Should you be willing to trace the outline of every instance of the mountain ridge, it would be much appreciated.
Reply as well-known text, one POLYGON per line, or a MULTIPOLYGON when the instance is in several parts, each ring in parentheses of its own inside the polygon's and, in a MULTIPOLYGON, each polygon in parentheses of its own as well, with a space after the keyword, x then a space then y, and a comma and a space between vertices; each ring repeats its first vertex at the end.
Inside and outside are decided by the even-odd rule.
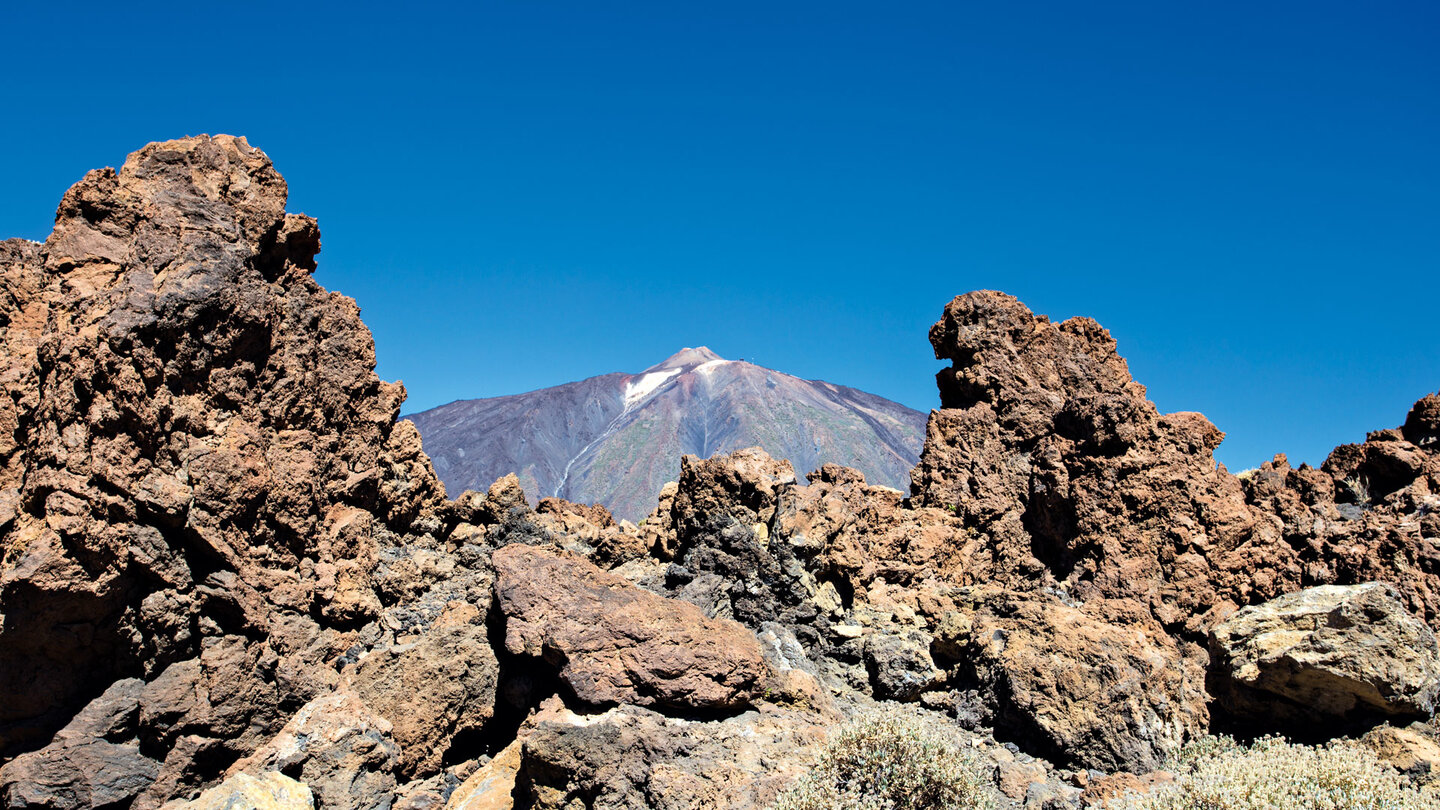
POLYGON ((677 477, 681 455, 707 456, 758 444, 806 471, 830 462, 856 467, 880 484, 903 489, 923 441, 925 414, 868 392, 822 380, 809 380, 741 360, 727 360, 704 345, 684 348, 638 373, 614 372, 512 395, 461 400, 402 417, 414 421, 449 492, 485 488, 498 477, 514 471, 531 499, 550 496, 605 505, 622 518, 637 520, 653 509, 661 485, 677 477))

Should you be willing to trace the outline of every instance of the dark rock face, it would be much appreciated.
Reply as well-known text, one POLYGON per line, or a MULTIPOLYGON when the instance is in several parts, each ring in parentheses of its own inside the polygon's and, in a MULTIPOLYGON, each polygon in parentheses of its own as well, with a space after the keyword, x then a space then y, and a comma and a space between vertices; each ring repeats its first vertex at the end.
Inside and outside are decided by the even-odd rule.
POLYGON ((798 378, 741 361, 727 361, 703 347, 685 350, 639 374, 611 374, 519 395, 456 402, 412 416, 440 475, 450 489, 482 488, 504 474, 515 472, 532 500, 552 495, 608 507, 620 518, 636 521, 653 509, 662 483, 675 480, 683 454, 705 457, 757 444, 805 471, 836 461, 862 470, 878 483, 901 487, 915 463, 923 435, 924 414, 856 389, 798 378))
POLYGON ((133 740, 138 714, 142 682, 136 679, 124 679, 115 683, 82 711, 43 749, 22 755, 0 768, 0 790, 5 794, 7 807, 81 808, 118 805, 129 801, 149 787, 159 772, 159 763, 143 755, 134 741, 117 743, 110 740, 133 740))

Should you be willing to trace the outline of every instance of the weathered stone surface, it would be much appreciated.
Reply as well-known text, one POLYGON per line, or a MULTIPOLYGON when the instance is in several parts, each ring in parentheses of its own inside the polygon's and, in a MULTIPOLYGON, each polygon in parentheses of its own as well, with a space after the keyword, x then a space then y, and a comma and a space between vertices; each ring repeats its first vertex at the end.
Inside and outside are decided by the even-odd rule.
POLYGON ((877 635, 868 637, 862 649, 875 697, 888 700, 909 701, 918 698, 922 692, 943 680, 944 674, 936 666, 929 650, 932 639, 918 632, 907 635, 877 635))
POLYGON ((720 721, 705 723, 681 722, 635 706, 624 706, 596 715, 578 715, 567 711, 539 725, 525 740, 517 788, 520 806, 544 810, 567 810, 578 805, 599 810, 701 810, 724 807, 739 810, 763 810, 806 767, 810 748, 824 738, 825 728, 803 714, 750 712, 720 721))
POLYGON ((128 802, 147 788, 159 772, 160 764, 142 753, 132 739, 137 719, 141 682, 135 678, 118 681, 88 705, 43 749, 17 757, 0 768, 0 805, 7 808, 44 807, 53 809, 98 807, 128 802))
POLYGON ((257 777, 246 773, 239 773, 226 779, 222 784, 203 792, 196 800, 171 802, 163 810, 244 810, 314 810, 313 795, 306 785, 277 772, 266 772, 257 777))
POLYGON ((1433 631, 1404 609, 1394 588, 1381 582, 1350 586, 1319 586, 1288 594, 1261 605, 1242 608, 1211 632, 1212 690, 1225 710, 1249 722, 1271 719, 1284 721, 1354 719, 1377 715, 1428 715, 1433 712, 1440 689, 1440 650, 1433 631))
POLYGON ((762 655, 754 636, 736 623, 707 618, 691 604, 656 596, 571 554, 558 554, 523 545, 510 545, 494 552, 497 606, 506 616, 505 643, 510 653, 545 658, 580 700, 593 705, 620 703, 684 710, 736 709, 750 704, 767 674, 762 655))
POLYGON ((1272 520, 1247 506, 1239 482, 1215 465, 1211 454, 1224 435, 1197 413, 1159 414, 1116 351, 1115 340, 1093 320, 1077 317, 1055 325, 1008 295, 984 290, 953 299, 929 334, 937 357, 954 363, 938 375, 942 408, 932 414, 925 448, 912 488, 919 503, 954 510, 990 553, 972 558, 982 577, 1018 589, 1062 583, 1076 599, 1125 598, 1143 603, 1166 628, 1198 642, 1219 612, 1291 591, 1300 581, 1301 568, 1292 547, 1280 542, 1272 520))
POLYGON ((996 728, 1029 749, 1065 764, 1108 770, 1151 770, 1208 727, 1203 662, 1188 658, 1138 604, 1100 600, 1079 608, 1023 595, 977 593, 973 612, 958 612, 940 630, 941 643, 958 652, 994 705, 996 728))
POLYGON ((97 738, 80 738, 53 743, 40 751, 19 756, 0 769, 0 806, 7 808, 25 808, 38 807, 66 810, 119 805, 127 802, 147 788, 159 772, 159 763, 143 755, 135 743, 116 744, 97 738))
POLYGON ((1440 777, 1440 730, 1435 727, 1432 720, 1429 724, 1417 722, 1405 727, 1397 727, 1385 725, 1374 728, 1361 738, 1361 742, 1375 751, 1378 757, 1399 771, 1421 782, 1431 782, 1440 777))
POLYGON ((395 775, 400 755, 392 736, 392 726, 387 720, 374 714, 357 695, 348 691, 338 691, 312 701, 300 709, 274 738, 250 756, 234 764, 229 770, 231 777, 239 774, 278 771, 295 774, 313 790, 324 808, 339 810, 385 810, 391 806, 397 782, 395 775))
POLYGON ((377 649, 360 659, 349 679, 358 695, 378 715, 390 720, 393 737, 400 747, 399 772, 406 775, 435 772, 455 735, 481 729, 494 714, 499 664, 488 642, 483 613, 467 602, 452 602, 431 628, 415 642, 377 649))

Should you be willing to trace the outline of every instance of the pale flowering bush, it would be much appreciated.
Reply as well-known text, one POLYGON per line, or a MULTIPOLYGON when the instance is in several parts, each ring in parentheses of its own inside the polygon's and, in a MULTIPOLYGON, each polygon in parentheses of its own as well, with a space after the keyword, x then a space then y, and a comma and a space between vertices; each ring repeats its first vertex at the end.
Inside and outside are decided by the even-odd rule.
POLYGON ((848 723, 826 743, 813 770, 796 781, 778 799, 771 810, 993 810, 997 807, 994 788, 984 774, 986 770, 975 753, 962 748, 932 724, 897 710, 883 710, 848 723))
POLYGON ((1248 748, 1224 737, 1209 737, 1187 747, 1170 766, 1178 776, 1174 783, 1157 786, 1145 795, 1131 794, 1107 803, 1106 810, 1440 810, 1440 800, 1434 792, 1417 790, 1369 749, 1349 741, 1336 741, 1323 746, 1296 745, 1274 737, 1262 738, 1248 748))

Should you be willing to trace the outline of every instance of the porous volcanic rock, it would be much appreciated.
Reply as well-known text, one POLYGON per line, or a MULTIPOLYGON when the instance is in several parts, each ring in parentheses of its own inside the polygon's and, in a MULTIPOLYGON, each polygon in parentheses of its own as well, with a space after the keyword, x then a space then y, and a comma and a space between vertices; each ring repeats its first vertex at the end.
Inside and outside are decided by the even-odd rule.
POLYGON ((1364 443, 1338 446, 1318 470, 1305 465, 1293 469, 1283 455, 1241 476, 1247 498, 1254 506, 1279 518, 1285 542, 1298 550, 1306 585, 1385 581, 1397 588, 1407 609, 1426 619, 1433 629, 1440 621, 1440 438, 1440 394, 1431 394, 1415 403, 1401 428, 1371 432, 1364 443))
POLYGON ((976 573, 991 570, 982 538, 951 511, 907 504, 898 492, 867 486, 862 476, 836 466, 815 472, 808 487, 797 487, 788 466, 754 449, 706 460, 686 457, 670 515, 654 517, 675 532, 660 543, 677 555, 664 577, 669 591, 715 615, 731 615, 759 632, 776 624, 791 635, 825 682, 883 700, 913 701, 964 717, 974 727, 993 723, 997 733, 1063 763, 1095 768, 1149 770, 1207 728, 1203 648, 1178 644, 1139 600, 1097 599, 1081 608, 1062 589, 976 590, 976 573))
POLYGON ((519 806, 543 810, 565 810, 578 806, 606 810, 734 808, 738 810, 761 810, 771 804, 782 789, 805 769, 812 748, 825 737, 827 729, 815 716, 782 711, 748 712, 711 723, 686 722, 635 706, 620 706, 595 716, 563 711, 542 722, 525 739, 516 790, 519 806))
MULTIPOLYGON (((202 136, 142 148, 118 171, 94 171, 66 194, 48 242, 0 241, 0 692, 0 805, 154 810, 174 801, 229 802, 271 782, 271 800, 334 808, 437 809, 450 801, 543 808, 762 808, 806 765, 829 728, 879 705, 900 702, 983 753, 1006 796, 1034 807, 1073 807, 1081 785, 1109 783, 1086 769, 1147 771, 1208 725, 1202 675, 1211 630, 1228 618, 1215 661, 1240 661, 1246 648, 1231 631, 1306 587, 1383 581, 1285 644, 1253 647, 1306 661, 1358 682, 1404 713, 1434 704, 1433 669, 1416 657, 1440 611, 1440 394, 1418 401, 1403 426, 1337 449, 1319 470, 1277 460, 1235 478, 1212 461, 1221 434, 1199 414, 1160 414, 1129 374, 1109 334, 1088 318, 1052 323, 1003 293, 975 292, 951 301, 931 335, 937 356, 950 359, 909 497, 833 464, 805 476, 757 449, 684 462, 641 527, 597 509, 548 499, 532 511, 516 476, 448 502, 411 424, 395 422, 404 391, 375 377, 373 347, 353 301, 321 289, 310 277, 320 238, 313 219, 284 212, 285 186, 267 157, 238 138, 202 136), (1392 655, 1330 655, 1363 641, 1392 655), (1415 663, 1420 680, 1384 668, 1415 663)), ((1211 674, 1219 710, 1252 731, 1291 733, 1323 724, 1241 700, 1211 674)), ((1425 768, 1433 727, 1371 735, 1411 769, 1425 768)), ((1326 703, 1293 677, 1271 704, 1326 703)))
POLYGON ((761 688, 768 671, 755 636, 734 622, 708 618, 691 604, 659 597, 602 570, 581 557, 516 544, 494 552, 496 606, 506 615, 505 644, 510 653, 542 658, 553 665, 577 698, 590 705, 626 704, 684 710, 731 710, 748 706, 761 688))
POLYGON ((1322 723, 1368 716, 1429 716, 1433 713, 1440 688, 1440 645, 1426 623, 1406 611, 1394 588, 1381 582, 1350 586, 1316 586, 1262 604, 1241 609, 1211 631, 1212 690, 1225 710, 1252 723, 1266 718, 1301 724, 1305 720, 1322 723))
MULTIPOLYGON (((94 763, 74 773, 92 798, 67 800, 80 806, 131 801, 137 810, 193 795, 278 732, 299 708, 337 688, 347 667, 364 654, 424 632, 456 594, 488 607, 488 574, 454 565, 462 546, 449 538, 460 517, 431 470, 412 424, 395 422, 405 391, 375 376, 373 343, 351 299, 322 289, 311 277, 320 237, 313 219, 285 213, 286 185, 267 157, 240 138, 202 136, 146 146, 117 170, 92 171, 63 196, 52 235, 42 246, 14 239, 0 244, 0 555, 0 750, 11 796, 33 796, 55 756, 94 763), (120 684, 134 684, 136 709, 113 729, 70 734, 120 684), (398 573, 393 564, 427 552, 445 563, 398 573), (127 756, 124 779, 109 778, 116 758, 127 756)), ((405 768, 430 770, 437 759, 429 750, 404 754, 405 768)), ((492 707, 484 706, 453 728, 481 725, 492 707)), ((425 746, 445 747, 444 730, 423 737, 425 746)))
POLYGON ((1108 771, 1156 769, 1186 742, 1203 733, 1208 724, 1203 661, 1188 657, 1139 604, 1099 599, 1076 609, 1060 602, 1011 594, 982 592, 975 595, 974 613, 963 609, 942 624, 936 639, 971 667, 976 680, 995 703, 995 726, 1033 750, 1063 764, 1078 763, 1108 771))
POLYGON ((1272 518, 1248 507, 1240 483, 1214 463, 1212 452, 1224 435, 1198 413, 1160 414, 1132 378, 1109 333, 1090 318, 1074 318, 1055 324, 1003 293, 980 291, 955 298, 929 333, 936 357, 953 363, 937 375, 943 408, 932 413, 921 461, 912 478, 916 502, 953 510, 991 549, 977 559, 989 580, 1026 590, 1024 583, 1063 585, 1079 601, 1099 597, 1133 599, 1147 606, 1166 628, 1197 642, 1220 616, 1237 606, 1274 597, 1300 586, 1302 570, 1296 551, 1281 541, 1272 518))

